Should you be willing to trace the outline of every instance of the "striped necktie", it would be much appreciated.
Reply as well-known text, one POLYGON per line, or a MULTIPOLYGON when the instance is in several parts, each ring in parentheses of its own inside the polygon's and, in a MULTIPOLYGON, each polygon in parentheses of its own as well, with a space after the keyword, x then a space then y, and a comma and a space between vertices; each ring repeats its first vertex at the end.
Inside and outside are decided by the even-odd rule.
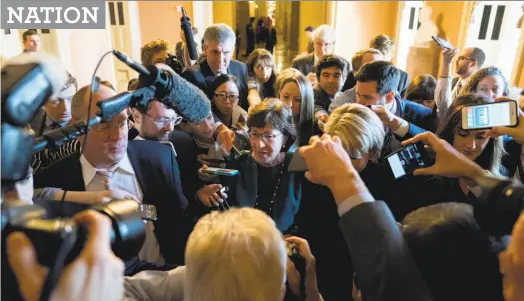
POLYGON ((107 191, 110 187, 110 181, 115 172, 114 170, 98 170, 97 169, 96 174, 102 176, 104 179, 104 186, 107 191))

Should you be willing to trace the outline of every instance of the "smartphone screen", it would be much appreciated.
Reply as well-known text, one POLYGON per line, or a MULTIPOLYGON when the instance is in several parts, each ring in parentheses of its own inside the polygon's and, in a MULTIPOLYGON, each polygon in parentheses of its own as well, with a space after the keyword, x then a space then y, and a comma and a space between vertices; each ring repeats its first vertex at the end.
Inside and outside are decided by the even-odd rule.
POLYGON ((396 179, 412 173, 415 169, 423 168, 431 165, 431 161, 428 156, 423 144, 419 142, 419 143, 409 145, 399 150, 393 154, 386 158, 392 171, 393 175, 396 179))
POLYGON ((517 123, 517 107, 516 102, 507 102, 492 103, 481 105, 464 107, 462 110, 462 128, 466 130, 490 128, 500 126, 515 126, 517 123))

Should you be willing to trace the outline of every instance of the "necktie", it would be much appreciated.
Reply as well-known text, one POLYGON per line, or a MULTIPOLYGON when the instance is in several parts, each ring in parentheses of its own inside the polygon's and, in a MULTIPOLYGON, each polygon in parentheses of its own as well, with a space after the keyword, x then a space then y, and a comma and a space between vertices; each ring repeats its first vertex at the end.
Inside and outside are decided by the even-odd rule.
POLYGON ((98 170, 97 169, 96 174, 102 176, 104 180, 104 187, 107 191, 110 187, 110 181, 115 172, 114 170, 98 170))

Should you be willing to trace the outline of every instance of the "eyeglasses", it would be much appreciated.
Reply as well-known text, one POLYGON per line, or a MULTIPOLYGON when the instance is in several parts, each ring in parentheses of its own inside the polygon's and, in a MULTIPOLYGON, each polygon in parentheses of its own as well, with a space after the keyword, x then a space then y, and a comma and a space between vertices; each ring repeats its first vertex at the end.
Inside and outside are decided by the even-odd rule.
POLYGON ((239 95, 229 94, 231 95, 229 95, 225 93, 221 93, 217 94, 214 94, 215 97, 217 97, 217 99, 221 101, 226 101, 224 100, 229 99, 229 101, 234 102, 238 101, 239 97, 239 95))
POLYGON ((459 56, 458 59, 458 61, 465 60, 472 61, 476 61, 475 59, 471 59, 463 56, 459 56))
POLYGON ((261 134, 253 132, 251 132, 250 131, 249 136, 252 141, 258 141, 261 137, 264 142, 270 142, 274 141, 277 137, 281 136, 283 134, 271 134, 267 133, 261 134))
MULTIPOLYGON (((113 128, 115 128, 115 125, 114 124, 106 123, 101 123, 96 125, 92 128, 95 132, 102 133, 108 132, 113 128)), ((124 121, 123 121, 116 124, 116 128, 119 129, 120 131, 124 131, 128 129, 128 120, 124 121)))
POLYGON ((323 43, 319 41, 315 41, 315 44, 322 47, 329 48, 333 47, 334 46, 334 42, 332 43, 323 43))
POLYGON ((166 117, 156 118, 146 113, 143 115, 145 115, 153 120, 158 128, 162 128, 171 125, 175 126, 181 123, 183 118, 180 116, 176 116, 169 118, 166 117))

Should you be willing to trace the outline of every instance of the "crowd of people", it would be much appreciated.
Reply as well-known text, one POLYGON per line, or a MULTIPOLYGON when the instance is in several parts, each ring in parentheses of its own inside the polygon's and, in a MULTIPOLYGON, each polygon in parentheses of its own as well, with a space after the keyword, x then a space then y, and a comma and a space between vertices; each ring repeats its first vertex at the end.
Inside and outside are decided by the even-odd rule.
MULTIPOLYGON (((441 67, 437 79, 430 74, 411 78, 391 62, 395 42, 385 34, 370 38, 370 46, 355 53, 350 61, 335 53, 336 31, 328 25, 305 29, 312 33, 307 53, 297 56, 288 67, 277 74, 272 50, 277 39, 269 17, 262 21, 266 48, 255 48, 255 41, 262 39, 253 28, 254 17, 247 26, 248 51, 246 64, 233 59, 240 34, 224 23, 208 26, 202 34, 200 59, 190 62, 183 45, 177 48, 184 59, 182 77, 209 96, 196 121, 151 95, 149 103, 134 104, 110 120, 94 126, 87 134, 56 149, 35 154, 31 163, 32 176, 12 189, 17 197, 40 205, 59 216, 70 216, 89 225, 92 232, 81 256, 64 271, 52 300, 268 300, 447 300, 515 301, 524 299, 524 214, 515 224, 512 238, 484 232, 472 214, 481 193, 478 178, 493 175, 524 182, 524 92, 519 99, 510 99, 508 79, 496 66, 484 66, 485 54, 479 47, 443 50, 441 67), (122 263, 105 244, 109 235, 108 222, 88 209, 91 205, 125 198, 156 206, 158 220, 146 223, 145 243, 134 259, 122 263), (517 100, 519 107, 519 126, 476 130, 462 129, 461 111, 465 106, 517 100), (429 146, 436 155, 436 164, 395 180, 385 158, 402 147, 420 141, 429 146), (306 160, 308 172, 288 172, 289 164, 297 154, 306 160), (288 257, 287 246, 292 244, 305 261, 303 272, 288 257), (219 175, 209 172, 214 167, 239 171, 237 175, 219 175)), ((97 104, 118 94, 109 82, 100 81, 80 88, 72 74, 60 93, 46 103, 30 125, 36 135, 96 116, 97 104)), ((27 237, 16 233, 7 240, 7 251, 22 294, 26 300, 36 300, 45 274, 27 237)), ((141 62, 175 74, 165 63, 170 56, 166 41, 151 41, 141 48, 141 62)), ((23 38, 28 52, 37 50, 37 32, 27 31, 23 38)), ((129 92, 140 88, 140 82, 130 81, 129 92)))

